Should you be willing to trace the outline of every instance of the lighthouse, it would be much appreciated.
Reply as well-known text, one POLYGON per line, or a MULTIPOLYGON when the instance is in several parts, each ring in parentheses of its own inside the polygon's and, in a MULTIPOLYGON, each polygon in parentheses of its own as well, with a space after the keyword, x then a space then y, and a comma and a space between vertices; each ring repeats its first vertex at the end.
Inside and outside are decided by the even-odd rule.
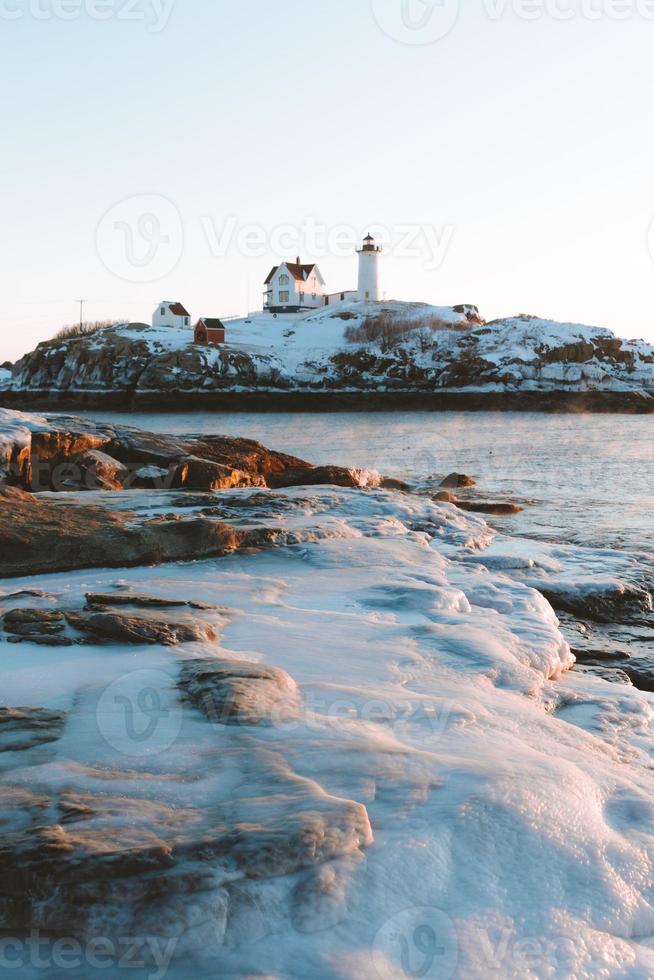
POLYGON ((357 250, 359 258, 358 299, 362 302, 378 302, 380 298, 379 275, 379 261, 382 250, 381 246, 377 246, 373 237, 369 234, 364 240, 361 250, 357 250))

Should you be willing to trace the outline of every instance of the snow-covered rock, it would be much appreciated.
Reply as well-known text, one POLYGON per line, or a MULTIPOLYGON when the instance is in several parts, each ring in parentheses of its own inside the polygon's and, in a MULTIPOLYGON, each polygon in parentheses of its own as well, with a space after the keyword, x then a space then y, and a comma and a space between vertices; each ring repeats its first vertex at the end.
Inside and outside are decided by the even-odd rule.
MULTIPOLYGON (((2 612, 28 607, 83 612, 85 599, 141 607, 143 591, 178 617, 192 600, 194 621, 211 624, 218 636, 173 648, 113 640, 110 650, 92 640, 57 651, 25 642, 3 645, 4 680, 0 721, 20 748, 4 756, 4 887, 14 889, 6 923, 18 937, 41 928, 41 942, 63 930, 87 948, 100 937, 113 948, 130 936, 158 952, 171 946, 170 980, 195 976, 306 976, 334 980, 419 975, 465 980, 559 978, 645 979, 654 975, 652 875, 654 856, 653 696, 576 670, 553 609, 538 590, 572 573, 575 554, 528 539, 512 546, 480 519, 422 496, 348 489, 303 487, 275 492, 247 489, 215 497, 224 508, 279 528, 276 547, 238 551, 225 559, 145 568, 72 572, 6 580, 0 592, 2 612)), ((143 494, 144 519, 171 512, 171 494, 143 494)), ((628 555, 603 551, 596 566, 621 577, 627 570, 628 555)), ((128 494, 99 493, 93 503, 135 511, 128 494)), ((580 588, 600 582, 586 561, 575 569, 580 588)), ((189 494, 184 515, 190 519, 199 502, 189 494)), ((63 511, 77 505, 71 495, 56 504, 63 511)), ((47 975, 63 980, 63 967, 47 975)))
POLYGON ((522 316, 485 323, 474 306, 438 307, 422 304, 389 302, 374 304, 345 304, 303 314, 274 315, 264 313, 226 322, 227 344, 223 347, 197 346, 189 330, 130 324, 106 329, 90 337, 44 343, 14 366, 12 390, 81 393, 106 392, 143 395, 273 391, 318 392, 446 392, 634 392, 654 388, 654 347, 642 341, 624 341, 605 329, 522 316))

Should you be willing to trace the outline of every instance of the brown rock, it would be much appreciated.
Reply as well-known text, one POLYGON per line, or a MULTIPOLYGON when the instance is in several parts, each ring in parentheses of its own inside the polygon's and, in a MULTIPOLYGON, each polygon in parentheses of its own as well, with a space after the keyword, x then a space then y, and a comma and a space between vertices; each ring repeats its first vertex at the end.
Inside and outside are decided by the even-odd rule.
POLYGON ((14 635, 25 636, 43 636, 61 633, 64 631, 64 624, 55 623, 39 622, 9 623, 5 622, 5 631, 14 635))
POLYGON ((139 535, 127 528, 125 517, 96 508, 45 502, 21 491, 4 489, 0 491, 0 576, 30 575, 77 568, 136 563, 145 549, 139 535))
POLYGON ((8 453, 7 465, 25 488, 37 490, 53 489, 57 490, 97 488, 112 489, 166 486, 168 481, 177 487, 190 490, 207 491, 253 486, 276 488, 297 485, 328 484, 355 488, 360 484, 356 472, 346 468, 332 466, 316 467, 298 458, 270 450, 253 440, 216 436, 185 438, 145 432, 130 428, 88 423, 78 418, 46 418, 47 429, 31 432, 31 446, 18 445, 8 453), (156 466, 156 473, 147 472, 156 466))
POLYGON ((182 643, 198 641, 216 640, 215 630, 210 625, 178 622, 165 622, 136 617, 130 617, 110 612, 83 614, 68 613, 66 618, 69 624, 80 632, 92 635, 102 641, 135 644, 159 644, 170 646, 182 643))
POLYGON ((89 606, 118 606, 125 605, 149 608, 167 608, 186 607, 198 610, 208 610, 216 608, 208 604, 192 600, 178 599, 168 599, 160 597, 154 597, 136 593, 124 593, 101 594, 93 593, 87 593, 86 599, 89 606))
POLYGON ((138 523, 123 514, 116 514, 98 507, 75 504, 64 501, 53 503, 11 488, 0 488, 0 576, 18 576, 96 567, 124 567, 221 556, 237 549, 245 543, 251 546, 263 546, 266 542, 262 532, 238 531, 228 525, 200 517, 185 521, 169 520, 138 523))
POLYGON ((258 474, 251 475, 241 470, 219 463, 191 456, 179 464, 173 479, 172 487, 203 491, 216 491, 238 487, 265 486, 265 480, 258 474))
POLYGON ((2 596, 0 596, 0 601, 5 601, 13 599, 25 597, 38 598, 54 598, 42 590, 34 589, 25 589, 2 596))
POLYGON ((90 450, 73 460, 75 464, 80 470, 80 485, 81 489, 95 490, 99 489, 110 490, 122 490, 129 477, 129 470, 122 464, 107 454, 98 450, 90 450))
POLYGON ((329 485, 350 488, 356 488, 360 486, 359 480, 356 471, 344 467, 330 466, 313 467, 306 464, 302 467, 288 470, 283 474, 274 477, 269 485, 278 488, 293 486, 329 485))
POLYGON ((555 363, 586 363, 593 359, 595 355, 595 349, 591 343, 584 341, 580 341, 551 349, 544 345, 537 348, 537 352, 543 362, 548 364, 555 363))
POLYGON ((382 478, 380 485, 381 489, 402 491, 407 493, 410 489, 409 485, 405 482, 399 479, 393 478, 382 478))
POLYGON ((7 642, 12 644, 31 643, 41 646, 56 647, 70 647, 74 645, 74 641, 70 638, 62 634, 56 634, 42 633, 33 635, 21 635, 13 634, 7 637, 7 642))
POLYGON ((24 751, 36 746, 55 741, 61 737, 65 723, 66 717, 65 713, 40 707, 23 707, 17 708, 7 707, 0 709, 0 752, 13 751, 24 751))
POLYGON ((457 506, 461 509, 469 512, 478 513, 486 513, 500 516, 520 513, 525 509, 517 505, 511 503, 497 502, 483 502, 457 501, 457 506))
POLYGON ((458 489, 467 488, 475 486, 475 480, 465 474, 455 473, 451 473, 444 479, 440 485, 446 489, 458 489))
POLYGON ((46 626, 63 624, 64 614, 59 610, 45 610, 33 608, 17 608, 8 611, 4 616, 5 626, 24 625, 41 625, 46 626))
POLYGON ((178 686, 185 699, 203 712, 212 723, 227 725, 267 725, 287 720, 297 715, 299 704, 299 696, 297 686, 291 677, 281 669, 248 662, 217 660, 192 660, 183 664, 178 686))

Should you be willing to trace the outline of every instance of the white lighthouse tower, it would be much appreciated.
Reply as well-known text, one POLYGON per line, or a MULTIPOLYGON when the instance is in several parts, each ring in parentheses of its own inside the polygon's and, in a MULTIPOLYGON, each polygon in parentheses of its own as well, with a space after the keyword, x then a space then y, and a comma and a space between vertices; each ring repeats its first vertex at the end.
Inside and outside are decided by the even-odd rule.
POLYGON ((376 245, 373 237, 369 234, 364 240, 362 248, 356 251, 359 257, 358 298, 361 302, 377 302, 381 299, 379 281, 379 263, 382 247, 376 245))

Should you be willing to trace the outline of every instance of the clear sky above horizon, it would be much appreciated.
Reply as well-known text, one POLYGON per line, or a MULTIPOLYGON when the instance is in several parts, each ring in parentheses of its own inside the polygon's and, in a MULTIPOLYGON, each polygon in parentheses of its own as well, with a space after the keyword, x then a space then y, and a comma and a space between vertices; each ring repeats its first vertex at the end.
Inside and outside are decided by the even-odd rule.
POLYGON ((654 2, 645 0, 492 0, 410 0, 240 0, 0 0, 0 71, 4 80, 2 178, 0 361, 12 360, 78 317, 77 299, 85 298, 84 319, 148 320, 160 299, 180 299, 197 315, 225 316, 260 308, 263 279, 279 258, 317 260, 331 291, 356 287, 354 244, 369 228, 385 243, 382 285, 388 297, 447 304, 474 302, 488 319, 521 312, 606 326, 623 336, 654 339, 651 293, 654 280, 654 136, 652 125, 654 2))

